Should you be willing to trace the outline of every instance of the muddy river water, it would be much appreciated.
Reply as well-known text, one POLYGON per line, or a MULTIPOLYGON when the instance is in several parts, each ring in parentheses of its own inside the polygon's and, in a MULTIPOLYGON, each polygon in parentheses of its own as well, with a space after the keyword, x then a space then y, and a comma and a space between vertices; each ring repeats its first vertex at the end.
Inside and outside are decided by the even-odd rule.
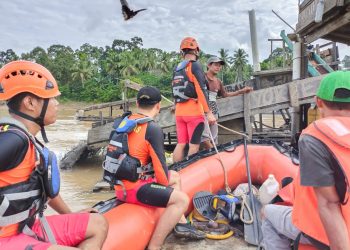
MULTIPOLYGON (((98 159, 94 160, 91 159, 77 164, 70 170, 61 170, 61 188, 60 193, 65 201, 74 212, 91 206, 101 200, 104 200, 113 197, 113 192, 104 191, 97 193, 92 192, 92 189, 96 183, 100 180, 102 175, 101 163, 98 159)), ((91 125, 89 122, 81 122, 74 119, 77 104, 72 105, 60 105, 59 109, 58 118, 55 124, 51 125, 46 128, 48 138, 50 142, 46 145, 57 154, 58 158, 60 158, 73 147, 78 144, 80 140, 86 140, 87 136, 87 132, 91 125)), ((7 115, 6 106, 4 105, 0 105, 0 117, 7 115)), ((48 209, 47 214, 55 213, 52 210, 48 209)), ((40 134, 37 138, 41 139, 40 134)))

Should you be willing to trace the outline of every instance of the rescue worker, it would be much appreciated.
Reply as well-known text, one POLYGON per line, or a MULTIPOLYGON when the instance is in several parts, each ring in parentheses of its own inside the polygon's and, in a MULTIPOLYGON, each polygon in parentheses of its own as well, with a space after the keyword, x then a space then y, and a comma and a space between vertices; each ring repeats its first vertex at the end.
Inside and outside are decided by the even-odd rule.
POLYGON ((188 207, 189 203, 189 199, 187 195, 181 191, 180 177, 178 173, 167 169, 164 151, 164 139, 162 130, 153 120, 160 111, 160 107, 161 95, 159 90, 153 87, 142 87, 137 94, 137 113, 126 116, 120 123, 115 125, 117 133, 112 136, 112 140, 108 147, 106 158, 104 165, 105 170, 113 168, 113 158, 122 159, 117 171, 111 171, 122 175, 125 179, 119 180, 115 186, 116 194, 117 198, 128 203, 138 204, 144 206, 161 207, 166 208, 158 221, 148 246, 148 249, 160 249, 166 238, 173 228, 176 236, 185 237, 192 239, 204 239, 206 235, 202 232, 197 230, 188 224, 184 214, 188 207), (128 152, 127 155, 119 154, 112 154, 118 150, 118 145, 123 148, 128 148, 122 152, 128 152), (139 175, 133 180, 134 174, 130 173, 134 168, 139 175), (123 139, 126 131, 132 130, 127 135, 127 139, 123 139), (132 129, 128 128, 128 124, 132 124, 132 129))
POLYGON ((188 155, 194 154, 198 152, 204 127, 205 115, 210 124, 215 123, 216 119, 209 108, 205 76, 201 65, 198 61, 199 51, 200 50, 197 41, 191 37, 186 37, 181 41, 180 49, 184 60, 178 65, 174 71, 173 79, 172 83, 173 95, 176 104, 175 107, 177 141, 177 144, 173 153, 173 161, 176 162, 181 161, 184 157, 184 153, 186 145, 189 144, 188 155))
POLYGON ((348 201, 349 193, 350 161, 350 71, 338 71, 329 74, 323 78, 318 89, 315 100, 321 115, 321 119, 315 121, 306 128, 302 133, 299 141, 300 169, 294 182, 294 200, 293 207, 274 205, 268 205, 263 208, 264 217, 262 227, 265 249, 276 250, 290 249, 291 240, 296 240, 295 245, 300 243, 314 245, 319 249, 350 250, 350 205, 348 201))
MULTIPOLYGON (((208 59, 207 64, 207 71, 205 75, 208 83, 207 82, 208 92, 209 106, 216 119, 220 118, 219 117, 219 113, 217 105, 217 97, 219 96, 224 98, 229 97, 235 96, 251 92, 253 88, 247 86, 239 90, 232 92, 227 92, 224 87, 223 83, 217 77, 217 75, 225 64, 226 63, 217 56, 213 56, 208 59)), ((218 143, 218 126, 217 122, 210 125, 205 121, 205 126, 204 131, 202 135, 201 141, 203 145, 203 148, 208 149, 214 145, 212 145, 209 131, 210 131, 216 144, 218 143)))
POLYGON ((59 194, 59 168, 54 154, 41 144, 35 136, 41 130, 44 139, 47 140, 44 127, 56 122, 58 101, 56 99, 60 94, 56 81, 50 72, 42 66, 33 62, 25 61, 14 61, 3 66, 0 70, 0 100, 7 102, 10 116, 0 118, 0 249, 101 249, 108 230, 108 225, 104 217, 96 213, 88 213, 91 209, 73 214, 59 194), (42 215, 47 203, 59 214, 46 217, 42 215))

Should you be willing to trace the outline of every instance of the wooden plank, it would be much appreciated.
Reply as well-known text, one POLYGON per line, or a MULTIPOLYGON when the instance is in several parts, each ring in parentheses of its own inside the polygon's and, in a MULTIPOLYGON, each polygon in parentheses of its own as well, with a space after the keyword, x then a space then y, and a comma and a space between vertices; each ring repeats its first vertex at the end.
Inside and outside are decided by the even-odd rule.
MULTIPOLYGON (((350 24, 350 11, 345 14, 340 16, 333 21, 325 24, 320 27, 307 35, 306 38, 306 43, 311 43, 318 39, 328 35, 340 28, 348 24, 350 24)), ((348 34, 349 42, 348 40, 347 44, 350 44, 350 34, 348 34)))
POLYGON ((290 106, 293 107, 298 107, 299 105, 298 94, 297 87, 297 83, 295 82, 293 82, 288 85, 288 86, 290 102, 290 106))
POLYGON ((129 80, 126 80, 126 82, 125 87, 138 91, 143 87, 143 86, 139 84, 129 80))
MULTIPOLYGON (((118 106, 124 104, 125 101, 121 100, 117 101, 111 102, 99 104, 90 106, 83 109, 82 109, 84 112, 94 110, 106 108, 113 106, 118 106)), ((132 98, 127 100, 130 102, 136 102, 136 98, 132 98)))
POLYGON ((110 132, 112 131, 113 127, 113 122, 112 122, 101 126, 93 128, 88 131, 88 135, 87 144, 89 145, 105 142, 109 139, 110 132))

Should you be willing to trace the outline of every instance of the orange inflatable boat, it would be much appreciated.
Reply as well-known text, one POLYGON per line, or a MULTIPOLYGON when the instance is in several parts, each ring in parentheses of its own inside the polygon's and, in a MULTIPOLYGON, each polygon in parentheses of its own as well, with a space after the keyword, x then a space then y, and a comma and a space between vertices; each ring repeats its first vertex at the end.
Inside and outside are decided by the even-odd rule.
MULTIPOLYGON (((129 204, 123 204, 115 207, 104 213, 104 215, 109 222, 109 232, 103 250, 143 250, 147 246, 158 219, 164 209, 158 208, 150 208, 129 204)), ((267 179, 269 174, 274 174, 275 178, 281 183, 282 179, 286 177, 294 177, 298 168, 298 157, 293 153, 292 149, 278 142, 256 140, 248 145, 248 150, 251 174, 253 184, 262 184, 267 179)), ((196 192, 206 190, 215 193, 224 188, 224 172, 217 155, 214 151, 202 151, 186 160, 177 164, 172 165, 169 168, 180 172, 182 184, 182 190, 187 193, 191 199, 196 192)), ((232 189, 239 184, 247 182, 247 177, 243 141, 239 140, 219 146, 220 155, 227 172, 229 185, 232 189)))

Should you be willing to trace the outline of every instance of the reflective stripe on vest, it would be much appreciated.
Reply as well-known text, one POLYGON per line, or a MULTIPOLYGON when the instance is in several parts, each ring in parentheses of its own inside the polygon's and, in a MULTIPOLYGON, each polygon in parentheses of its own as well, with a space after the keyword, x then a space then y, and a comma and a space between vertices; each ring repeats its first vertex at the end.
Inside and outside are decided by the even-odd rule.
MULTIPOLYGON (((342 169, 346 179, 347 189, 347 193, 344 201, 340 201, 345 204, 340 206, 348 231, 350 238, 350 204, 347 200, 349 195, 349 186, 348 179, 350 175, 350 117, 331 117, 318 120, 309 125, 302 133, 302 135, 310 135, 320 140, 329 148, 342 169)), ((318 209, 317 198, 313 187, 300 185, 300 174, 299 172, 294 183, 295 187, 295 199, 292 216, 294 225, 304 233, 321 242, 329 246, 329 241, 319 215, 318 209)))
MULTIPOLYGON (((35 216, 39 213, 39 217, 43 227, 43 229, 48 239, 52 244, 56 244, 56 241, 50 228, 44 217, 42 215, 47 200, 43 196, 44 189, 43 184, 43 176, 38 171, 36 165, 28 179, 28 180, 6 186, 0 188, 0 227, 4 227, 18 223, 23 233, 33 236, 34 233, 29 228, 35 220, 35 216), (16 203, 22 203, 19 207, 16 203)), ((25 135, 28 140, 29 145, 34 145, 34 147, 29 146, 26 155, 34 150, 35 151, 31 155, 35 156, 38 152, 37 148, 40 146, 36 144, 35 138, 31 135, 23 124, 12 118, 0 118, 0 123, 16 127, 13 129, 8 127, 2 132, 11 131, 18 131, 24 135, 25 135)), ((11 171, 21 167, 24 163, 23 162, 9 171, 11 171)), ((39 156, 35 160, 41 160, 39 156)))
POLYGON ((10 201, 26 199, 33 198, 38 196, 41 194, 41 190, 31 190, 33 191, 23 192, 19 193, 5 194, 3 199, 0 205, 0 225, 1 227, 9 225, 18 223, 23 221, 30 217, 30 215, 33 211, 33 207, 36 211, 39 208, 40 204, 40 199, 35 199, 31 207, 21 212, 14 214, 6 216, 4 215, 8 210, 10 206, 10 201))

